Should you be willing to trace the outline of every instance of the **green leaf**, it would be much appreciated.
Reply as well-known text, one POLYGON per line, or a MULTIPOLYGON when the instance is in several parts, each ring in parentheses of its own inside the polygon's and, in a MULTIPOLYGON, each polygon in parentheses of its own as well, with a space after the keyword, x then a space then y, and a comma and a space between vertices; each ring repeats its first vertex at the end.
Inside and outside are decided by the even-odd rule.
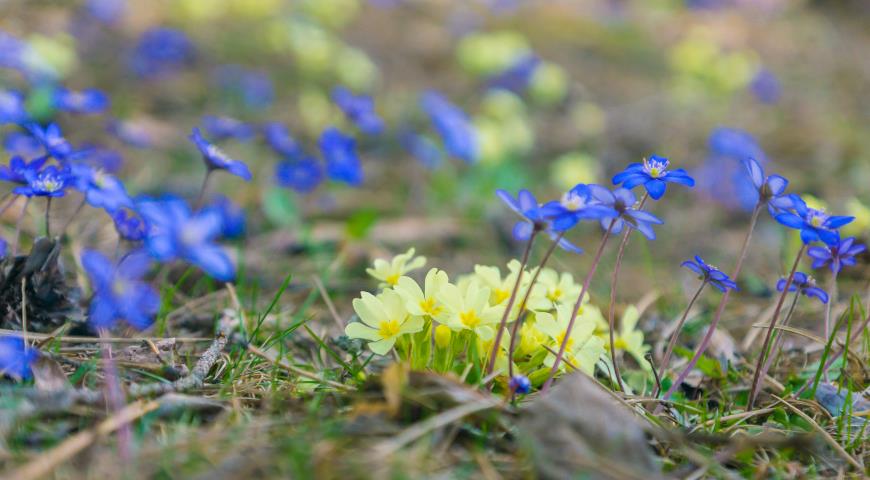
POLYGON ((379 215, 377 211, 373 209, 361 209, 349 217, 346 224, 346 232, 348 236, 354 239, 364 239, 369 233, 379 218, 379 215))
POLYGON ((299 209, 296 201, 293 195, 289 190, 277 187, 271 187, 264 193, 262 205, 263 211, 266 217, 271 223, 281 226, 293 226, 299 223, 299 209))

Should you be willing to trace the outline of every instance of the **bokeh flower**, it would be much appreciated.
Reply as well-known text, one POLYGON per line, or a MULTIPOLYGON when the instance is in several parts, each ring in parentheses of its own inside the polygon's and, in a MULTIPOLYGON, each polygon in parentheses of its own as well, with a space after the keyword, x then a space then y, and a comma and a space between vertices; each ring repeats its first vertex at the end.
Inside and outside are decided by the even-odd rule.
POLYGON ((374 102, 371 96, 365 95, 356 95, 345 87, 340 86, 333 89, 332 94, 332 99, 350 121, 363 133, 369 135, 376 135, 380 133, 384 130, 384 122, 378 115, 374 108, 374 102))
POLYGON ((147 234, 147 226, 143 220, 134 212, 122 209, 115 212, 112 216, 114 226, 120 238, 127 241, 136 242, 144 240, 147 234))
POLYGON ((98 330, 111 328, 121 319, 138 330, 144 330, 151 325, 160 305, 160 299, 155 289, 141 279, 150 268, 150 260, 144 252, 139 251, 128 254, 117 265, 101 253, 87 249, 82 255, 82 265, 89 276, 94 293, 89 309, 89 321, 92 327, 98 330))
POLYGON ((322 132, 318 142, 322 155, 326 163, 326 172, 328 177, 333 180, 345 183, 352 186, 358 186, 362 184, 364 177, 363 169, 356 151, 356 141, 351 137, 344 134, 335 127, 329 127, 322 132))
POLYGON ((129 196, 123 183, 114 176, 84 164, 75 164, 70 167, 70 180, 73 187, 84 195, 87 203, 96 208, 102 208, 112 214, 122 208, 129 208, 133 206, 132 200, 129 196))
POLYGON ((316 159, 312 157, 307 158, 291 159, 280 161, 275 165, 275 177, 278 185, 289 188, 301 193, 309 193, 315 190, 323 180, 324 175, 322 166, 316 159))
POLYGON ((201 134, 199 128, 194 128, 189 138, 198 148, 209 171, 216 170, 224 170, 245 180, 250 181, 252 177, 250 170, 244 162, 230 158, 228 155, 215 145, 206 140, 201 134))
POLYGON ((80 91, 74 91, 64 88, 59 88, 54 93, 53 100, 55 108, 59 110, 77 114, 93 114, 100 113, 107 109, 109 105, 109 99, 107 95, 101 91, 96 89, 87 89, 80 91))
POLYGON ((0 376, 9 376, 21 379, 29 379, 32 375, 31 365, 39 357, 39 352, 34 348, 28 347, 22 337, 17 335, 4 335, 0 337, 0 376))
POLYGON ((828 245, 835 245, 839 243, 840 237, 837 229, 851 222, 855 217, 843 216, 829 216, 824 211, 808 207, 804 201, 796 195, 791 195, 791 202, 795 213, 783 212, 776 215, 775 219, 780 223, 790 228, 800 230, 801 239, 806 244, 821 240, 828 245))
POLYGON ((48 159, 48 157, 43 156, 27 162, 21 156, 13 156, 10 160, 8 166, 4 165, 0 165, 0 180, 9 182, 20 185, 27 185, 29 182, 28 177, 33 178, 42 168, 48 159))
POLYGON ((190 63, 194 56, 194 45, 183 31, 175 29, 162 27, 156 27, 146 31, 140 36, 130 59, 130 68, 138 75, 145 78, 156 78, 166 76, 175 73, 190 63))
POLYGON ((551 221, 551 228, 556 231, 564 231, 574 227, 580 220, 598 220, 616 217, 619 213, 610 206, 605 205, 593 196, 591 185, 578 184, 563 195, 560 201, 552 201, 545 204, 541 207, 541 215, 551 221))
POLYGON ((251 125, 231 117, 225 116, 215 116, 209 115, 202 118, 202 124, 209 136, 215 141, 220 141, 225 139, 232 138, 243 141, 252 138, 255 134, 255 128, 251 125))
POLYGON ((23 195, 29 197, 37 196, 50 197, 61 197, 65 195, 65 190, 69 184, 70 179, 68 171, 59 168, 54 165, 50 165, 37 172, 29 170, 25 173, 28 181, 27 185, 18 187, 13 190, 14 194, 23 195))
POLYGON ((0 90, 0 125, 9 123, 14 124, 19 124, 24 122, 28 119, 28 114, 25 108, 24 97, 18 92, 6 90, 0 90))
POLYGON ((301 147, 291 135, 287 127, 280 123, 276 122, 270 122, 262 127, 264 137, 268 145, 277 153, 285 158, 294 159, 299 159, 303 157, 304 153, 301 147))
POLYGON ((428 116, 435 130, 441 138, 445 149, 449 154, 468 163, 472 163, 477 160, 480 151, 478 135, 468 116, 459 108, 451 103, 440 93, 433 91, 427 91, 420 97, 420 105, 428 116))

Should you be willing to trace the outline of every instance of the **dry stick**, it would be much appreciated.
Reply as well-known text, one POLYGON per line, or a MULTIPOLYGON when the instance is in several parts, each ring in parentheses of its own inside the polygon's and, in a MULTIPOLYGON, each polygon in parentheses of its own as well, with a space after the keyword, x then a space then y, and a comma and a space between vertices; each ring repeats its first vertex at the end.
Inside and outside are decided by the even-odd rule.
MULTIPOLYGON (((626 227, 619 246, 611 281, 610 298, 610 302, 608 312, 608 320, 611 360, 614 368, 614 372, 620 391, 625 392, 617 362, 615 348, 615 314, 616 288, 623 258, 632 228, 626 227)), ((649 196, 648 192, 646 192, 639 203, 638 209, 642 208, 649 196)))
POLYGON ((113 432, 159 407, 159 401, 144 402, 140 401, 129 405, 119 412, 103 421, 94 429, 77 433, 60 444, 21 467, 11 472, 7 480, 30 480, 40 478, 48 475, 61 464, 70 459, 102 437, 113 432))
MULTIPOLYGON (((712 321, 702 341, 698 346, 692 358, 663 397, 663 400, 668 400, 679 387, 695 366, 708 347, 732 291, 732 289, 724 292, 712 321)), ((747 254, 752 235, 762 208, 764 203, 760 203, 755 207, 747 234, 745 238, 732 276, 731 277, 733 281, 737 282, 744 261, 747 254)), ((659 414, 663 408, 661 403, 656 409, 654 413, 659 414)))
POLYGON ((334 304, 329 296, 323 283, 319 277, 313 274, 312 280, 319 292, 331 315, 339 328, 340 329, 344 328, 343 322, 334 304))
POLYGON ((806 248, 805 242, 799 250, 794 262, 779 299, 764 340, 754 375, 748 403, 748 409, 752 410, 758 393, 759 381, 766 374, 765 361, 774 329, 786 297, 792 284, 801 259, 806 248))
MULTIPOLYGON (((67 336, 63 336, 57 337, 52 334, 47 334, 30 332, 27 337, 38 340, 54 340, 63 343, 93 343, 97 344, 102 343, 135 344, 145 341, 152 341, 173 340, 178 343, 212 342, 214 338, 196 337, 167 337, 169 338, 153 337, 124 338, 116 337, 107 337, 103 338, 97 337, 67 336)), ((0 335, 4 335, 21 334, 18 330, 0 329, 0 335)))
POLYGON ((573 327, 582 304, 583 299, 593 277, 602 255, 605 246, 617 219, 613 219, 610 223, 605 233, 599 246, 592 264, 582 286, 581 291, 573 308, 572 315, 570 319, 563 339, 547 380, 541 389, 541 393, 546 393, 553 381, 557 372, 572 332, 573 327))
MULTIPOLYGON (((507 320, 510 315, 521 283, 534 241, 539 230, 535 229, 528 239, 514 285, 505 310, 502 317, 498 328, 485 372, 487 376, 491 374, 494 368, 503 335, 507 324, 507 320)), ((507 362, 510 363, 510 357, 507 362)))
MULTIPOLYGON (((672 334, 665 353, 662 360, 660 368, 659 378, 663 377, 667 369, 680 332, 687 318, 688 314, 704 289, 708 282, 704 280, 688 304, 672 334)), ((660 391, 658 386, 652 397, 657 397, 660 391)))
MULTIPOLYGON (((525 318, 524 311, 526 307, 528 300, 541 272, 547 264, 552 254, 565 234, 561 231, 556 238, 555 238, 546 252, 532 278, 529 286, 520 305, 519 312, 516 320, 512 326, 508 355, 509 360, 513 358, 514 353, 518 340, 518 338, 521 334, 520 328, 525 318)), ((509 373, 509 377, 513 378, 513 361, 508 361, 509 373)))
POLYGON ((135 398, 153 395, 161 395, 166 393, 183 391, 202 387, 205 379, 211 369, 220 357, 227 342, 226 336, 221 333, 214 339, 212 344, 202 355, 199 359, 189 375, 170 383, 156 383, 144 385, 132 385, 128 390, 130 396, 135 398))

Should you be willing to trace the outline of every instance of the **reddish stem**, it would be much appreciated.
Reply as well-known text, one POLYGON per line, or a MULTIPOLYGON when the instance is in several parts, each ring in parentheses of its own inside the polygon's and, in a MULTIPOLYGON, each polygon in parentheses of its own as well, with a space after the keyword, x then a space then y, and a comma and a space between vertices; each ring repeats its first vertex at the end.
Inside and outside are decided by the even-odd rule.
MULTIPOLYGON (((688 304, 672 334, 668 344, 668 346, 662 360, 660 370, 659 377, 663 378, 667 368, 680 332, 687 318, 689 312, 700 295, 706 286, 708 282, 704 280, 688 304)), ((657 396, 659 392, 659 387, 657 387, 653 397, 657 396)))

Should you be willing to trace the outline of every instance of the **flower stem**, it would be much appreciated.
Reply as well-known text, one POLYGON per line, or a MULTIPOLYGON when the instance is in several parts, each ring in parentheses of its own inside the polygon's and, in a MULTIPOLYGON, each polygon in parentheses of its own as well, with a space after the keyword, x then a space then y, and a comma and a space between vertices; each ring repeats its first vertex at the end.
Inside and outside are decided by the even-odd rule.
POLYGON ((539 230, 533 230, 527 242, 523 255, 518 273, 510 296, 507 305, 500 322, 498 330, 495 337, 492 349, 486 369, 486 376, 490 375, 494 368, 497 355, 510 313, 515 301, 525 270, 535 238, 539 230))
POLYGON ((513 357, 518 340, 518 338, 521 334, 520 328, 525 318, 524 311, 533 288, 536 284, 539 276, 541 272, 545 267, 552 254, 564 235, 562 231, 554 240, 546 252, 532 278, 529 286, 520 304, 518 316, 511 328, 511 335, 508 354, 508 359, 509 377, 513 378, 513 362, 510 361, 513 357))
POLYGON ((14 203, 17 198, 17 196, 16 196, 10 192, 6 193, 1 201, 5 201, 8 197, 8 201, 1 207, 0 208, 0 215, 1 215, 14 203))
POLYGON ((61 228, 59 236, 63 237, 69 227, 72 223, 75 218, 77 217, 84 207, 86 203, 86 197, 83 196, 75 210, 70 216, 61 228))
POLYGON ((595 256, 583 284, 580 292, 573 308, 572 315, 570 319, 564 336, 547 380, 540 391, 544 394, 549 388, 552 383, 557 372, 563 357, 572 332, 573 327, 580 309, 581 309, 583 300, 592 278, 601 259, 604 248, 616 223, 617 219, 613 219, 604 234, 595 256))
POLYGON ((757 396, 760 380, 766 372, 765 365, 765 361, 772 336, 785 299, 792 284, 802 256, 806 248, 806 244, 802 244, 794 261, 782 293, 780 297, 768 328, 756 368, 748 401, 748 408, 750 411, 753 407, 757 396))
MULTIPOLYGON (((665 353, 661 362, 659 377, 663 379, 680 332, 687 318, 689 312, 708 283, 707 281, 703 281, 689 302, 671 336, 665 353)), ((657 388, 653 396, 657 396, 660 390, 657 388)))
POLYGON ((52 197, 47 195, 46 199, 45 220, 46 233, 46 237, 51 238, 50 221, 50 215, 51 203, 52 197))
POLYGON ((21 226, 28 207, 32 197, 26 197, 25 202, 20 213, 16 222, 15 239, 12 250, 13 255, 17 255, 20 240, 21 226))
MULTIPOLYGON (((692 358, 679 375, 667 392, 663 395, 663 400, 668 400, 673 394, 695 366, 708 347, 732 291, 731 289, 724 292, 707 332, 701 342, 698 346, 692 358)), ((731 277, 733 281, 737 282, 744 261, 748 252, 748 248, 762 208, 764 204, 759 202, 756 206, 753 212, 748 231, 743 243, 733 274, 731 277)), ((663 408, 664 403, 660 403, 654 413, 660 413, 663 408)))
MULTIPOLYGON (((622 262, 627 244, 632 230, 631 228, 626 228, 621 239, 611 279, 610 298, 610 302, 608 312, 609 335, 611 358, 614 369, 614 374, 617 380, 620 390, 624 392, 624 386, 622 382, 616 357, 614 333, 615 327, 615 314, 614 307, 615 307, 617 284, 622 262)), ((641 209, 649 197, 648 191, 642 198, 637 208, 641 209)))
MULTIPOLYGON (((831 334, 831 321, 832 305, 836 302, 838 294, 837 287, 838 271, 833 273, 831 280, 831 284, 829 288, 830 296, 826 306, 824 329, 825 339, 829 339, 831 334)), ((824 376, 826 381, 828 380, 827 373, 825 371, 824 376)))
POLYGON ((210 168, 208 168, 203 180, 198 196, 194 205, 195 209, 199 209, 202 205, 208 188, 208 184, 213 170, 210 168))
MULTIPOLYGON (((784 336, 785 331, 780 331, 775 334, 773 346, 764 367, 764 371, 767 372, 772 367, 776 366, 781 355, 781 351, 780 351, 784 336)), ((796 293, 792 302, 780 327, 788 326, 792 317, 800 296, 800 294, 796 293)))

